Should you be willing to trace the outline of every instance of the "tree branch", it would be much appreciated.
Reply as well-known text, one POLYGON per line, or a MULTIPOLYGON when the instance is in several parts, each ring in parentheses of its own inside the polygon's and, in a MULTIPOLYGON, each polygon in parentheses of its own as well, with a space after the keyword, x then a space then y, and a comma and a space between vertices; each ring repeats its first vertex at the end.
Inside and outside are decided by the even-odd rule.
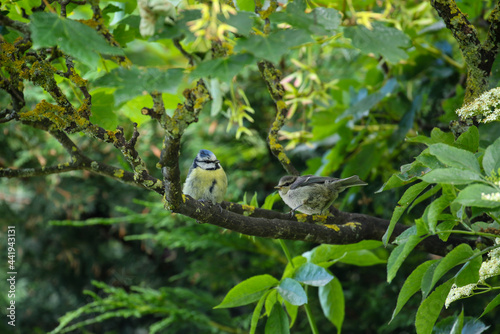
POLYGON ((180 171, 178 161, 180 153, 180 140, 186 128, 192 123, 198 121, 198 117, 203 107, 211 98, 210 94, 202 80, 199 80, 195 88, 185 90, 183 94, 186 99, 184 103, 178 105, 172 117, 165 118, 165 122, 162 125, 166 132, 158 167, 162 168, 165 186, 165 204, 168 209, 174 211, 180 206, 183 200, 180 179, 180 171))
POLYGON ((281 83, 281 73, 275 68, 273 64, 267 61, 261 61, 257 64, 261 74, 267 86, 269 92, 277 107, 277 112, 275 120, 272 125, 268 135, 268 142, 270 149, 273 154, 280 162, 289 175, 301 175, 292 164, 290 160, 286 155, 283 147, 279 142, 278 137, 279 131, 284 124, 288 111, 285 103, 283 99, 284 93, 284 89, 281 83))
MULTIPOLYGON (((389 224, 388 220, 382 219, 361 214, 336 211, 335 216, 312 216, 301 214, 291 215, 263 209, 259 209, 249 206, 243 206, 233 203, 223 202, 222 207, 228 209, 221 211, 219 206, 206 202, 197 201, 186 195, 184 201, 175 212, 191 217, 202 223, 207 223, 235 231, 243 234, 274 239, 300 240, 314 243, 329 244, 349 244, 359 242, 363 240, 381 240, 389 224)), ((466 238, 450 237, 447 242, 443 242, 436 236, 430 236, 421 242, 418 248, 427 252, 439 255, 445 255, 456 246, 462 243, 467 243, 474 247, 475 242, 466 238)), ((390 240, 393 240, 410 226, 397 224, 390 240)))
POLYGON ((439 15, 444 21, 447 27, 452 33, 458 43, 460 49, 467 65, 468 72, 466 92, 464 100, 464 104, 471 102, 486 90, 488 83, 488 79, 494 62, 498 53, 500 33, 500 5, 498 1, 489 18, 490 26, 486 40, 481 45, 476 28, 470 23, 466 16, 459 8, 454 0, 432 0, 431 3, 439 15))

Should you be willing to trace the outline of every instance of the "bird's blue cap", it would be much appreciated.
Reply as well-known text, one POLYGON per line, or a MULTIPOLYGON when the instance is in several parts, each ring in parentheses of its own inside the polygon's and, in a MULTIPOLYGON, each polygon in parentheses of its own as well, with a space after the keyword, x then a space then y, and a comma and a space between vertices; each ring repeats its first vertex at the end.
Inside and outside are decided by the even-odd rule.
POLYGON ((214 155, 211 151, 203 149, 201 149, 198 154, 200 157, 205 158, 205 157, 207 158, 211 156, 215 156, 214 155))

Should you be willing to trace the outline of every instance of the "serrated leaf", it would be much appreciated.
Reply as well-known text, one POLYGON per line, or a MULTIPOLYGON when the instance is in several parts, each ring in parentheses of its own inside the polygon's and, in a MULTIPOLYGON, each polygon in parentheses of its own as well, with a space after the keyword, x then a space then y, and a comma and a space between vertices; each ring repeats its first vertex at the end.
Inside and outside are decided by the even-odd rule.
POLYGON ((465 169, 479 173, 480 173, 480 167, 477 159, 474 154, 468 151, 444 144, 440 143, 438 144, 434 144, 429 147, 429 152, 434 155, 443 163, 448 166, 463 169, 465 169))
POLYGON ((396 276, 397 272, 401 266, 404 261, 410 253, 422 239, 422 238, 416 235, 412 235, 408 237, 407 241, 397 246, 391 253, 387 262, 387 280, 389 284, 395 276, 396 276))
MULTIPOLYGON (((423 280, 422 285, 422 291, 424 296, 427 296, 439 279, 451 269, 473 255, 473 252, 470 246, 466 244, 461 244, 456 247, 449 253, 445 257, 440 260, 438 264, 432 271, 432 279, 423 280)), ((431 273, 430 271, 428 276, 429 278, 431 273)))
POLYGON ((422 302, 417 311, 415 322, 416 330, 417 334, 427 334, 432 332, 433 327, 439 316, 449 292, 452 284, 454 283, 452 278, 445 283, 438 287, 436 289, 433 293, 422 302))
POLYGON ((190 74, 190 78, 195 79, 202 77, 214 77, 219 79, 224 82, 228 82, 232 80, 234 76, 235 76, 244 69, 244 67, 254 62, 254 58, 249 54, 238 54, 223 58, 219 58, 206 61, 199 64, 190 74))
POLYGON ((121 68, 117 68, 97 79, 93 82, 93 86, 100 87, 113 87, 117 89, 114 94, 115 100, 115 105, 119 105, 137 96, 145 93, 160 92, 176 93, 179 85, 183 77, 183 69, 178 68, 165 70, 157 68, 139 68, 134 66, 129 69, 121 68))
POLYGON ((476 126, 472 126, 468 128, 466 132, 462 133, 457 139, 453 145, 462 149, 467 150, 473 153, 477 152, 477 151, 479 147, 479 134, 478 130, 476 126))
POLYGON ((255 57, 265 59, 275 63, 279 62, 282 56, 288 52, 290 48, 313 41, 309 34, 302 30, 280 30, 275 32, 274 32, 265 37, 260 35, 251 35, 246 38, 241 38, 235 48, 235 52, 245 51, 254 55, 255 57))
POLYGON ((307 14, 305 11, 306 7, 302 1, 295 1, 288 4, 285 11, 275 13, 271 15, 271 20, 274 22, 286 22, 296 28, 305 30, 312 34, 321 35, 330 35, 337 29, 341 21, 341 16, 338 11, 332 8, 317 7, 307 14))
POLYGON ((323 286, 318 289, 318 293, 321 306, 323 313, 328 320, 337 327, 337 333, 340 333, 344 319, 345 315, 345 300, 344 295, 341 284, 338 279, 332 279, 327 285, 323 286))
POLYGON ((450 204, 450 199, 446 196, 444 195, 433 201, 432 202, 428 207, 429 209, 427 218, 428 220, 428 227, 430 232, 434 234, 436 230, 436 227, 439 216, 443 210, 447 208, 450 204))
POLYGON ((251 32, 253 24, 253 18, 258 16, 251 11, 238 11, 235 15, 231 15, 227 18, 223 15, 218 15, 221 22, 229 25, 236 28, 239 35, 246 36, 251 32))
POLYGON ((334 277, 324 268, 309 262, 307 262, 298 268, 295 274, 294 279, 305 284, 312 286, 323 286, 329 283, 334 277))
POLYGON ((490 186, 483 184, 473 184, 460 191, 455 201, 456 202, 466 206, 471 206, 487 208, 495 208, 500 207, 500 202, 491 200, 483 199, 482 198, 483 195, 489 195, 498 193, 498 190, 490 186))
POLYGON ((420 155, 415 158, 416 161, 432 170, 446 167, 437 157, 431 154, 430 153, 428 148, 427 147, 420 155))
POLYGON ((486 173, 490 176, 492 175, 492 172, 498 173, 500 166, 500 138, 496 139, 491 145, 486 148, 483 159, 483 166, 486 173))
POLYGON ((386 26, 378 22, 372 22, 372 30, 370 30, 364 26, 360 25, 352 27, 347 27, 345 30, 344 35, 352 40, 352 44, 366 54, 374 53, 374 54, 383 56, 385 58, 391 63, 396 63, 402 60, 408 59, 408 54, 403 49, 407 48, 411 45, 411 41, 405 33, 395 28, 386 26))
POLYGON ((427 261, 418 266, 408 277, 404 283, 401 289, 397 299, 397 304, 392 314, 391 321, 393 320, 403 307, 414 294, 420 290, 423 276, 430 266, 438 260, 430 260, 432 261, 427 261))
POLYGON ((406 209, 411 203, 429 184, 425 182, 420 182, 420 183, 413 185, 407 189, 401 198, 398 202, 399 206, 395 208, 388 227, 385 233, 382 238, 384 245, 387 245, 389 241, 396 224, 406 209))
POLYGON ((288 317, 280 304, 275 304, 269 316, 265 326, 265 334, 285 334, 290 333, 289 326, 289 322, 288 317))
POLYGON ((443 132, 441 129, 437 128, 433 128, 431 132, 431 138, 433 141, 433 143, 442 143, 446 144, 451 145, 454 143, 454 135, 450 132, 443 132))
POLYGON ((260 275, 252 277, 238 284, 229 291, 222 302, 213 308, 226 308, 235 307, 252 303, 259 300, 262 296, 266 294, 268 290, 278 285, 279 281, 273 277, 267 274, 265 275, 260 275))
POLYGON ((69 55, 81 61, 91 67, 95 67, 100 60, 99 53, 111 55, 124 55, 123 49, 117 47, 111 46, 102 35, 98 34, 97 31, 82 23, 73 20, 60 17, 57 14, 45 12, 37 12, 30 15, 31 22, 30 27, 32 32, 33 46, 36 48, 56 46, 69 55))
POLYGON ((475 181, 482 181, 480 174, 468 170, 464 170, 456 168, 441 168, 433 170, 421 177, 422 180, 429 183, 443 183, 455 185, 460 185, 467 184, 471 183, 475 181))
POLYGON ((281 282, 277 288, 276 288, 278 292, 282 298, 290 303, 290 304, 299 306, 307 303, 307 296, 305 291, 298 281, 294 279, 290 278, 284 278, 281 282))

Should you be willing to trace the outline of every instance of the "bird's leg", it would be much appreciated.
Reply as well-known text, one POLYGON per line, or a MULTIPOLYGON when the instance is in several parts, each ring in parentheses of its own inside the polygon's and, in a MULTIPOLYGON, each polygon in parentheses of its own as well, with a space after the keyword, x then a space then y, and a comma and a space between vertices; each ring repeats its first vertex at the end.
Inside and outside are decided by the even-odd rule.
POLYGON ((295 215, 295 211, 299 208, 305 204, 303 202, 301 205, 297 206, 297 207, 292 209, 290 212, 291 216, 293 217, 295 215))

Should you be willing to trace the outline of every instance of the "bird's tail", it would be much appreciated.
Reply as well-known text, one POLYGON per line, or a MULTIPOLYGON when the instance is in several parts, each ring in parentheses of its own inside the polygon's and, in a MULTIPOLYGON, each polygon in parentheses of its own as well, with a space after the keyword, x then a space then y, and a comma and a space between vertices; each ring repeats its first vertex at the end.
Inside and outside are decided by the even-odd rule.
POLYGON ((367 183, 363 181, 356 175, 350 177, 341 179, 335 180, 330 183, 331 185, 336 187, 337 188, 346 188, 356 186, 362 186, 367 185, 367 183))

